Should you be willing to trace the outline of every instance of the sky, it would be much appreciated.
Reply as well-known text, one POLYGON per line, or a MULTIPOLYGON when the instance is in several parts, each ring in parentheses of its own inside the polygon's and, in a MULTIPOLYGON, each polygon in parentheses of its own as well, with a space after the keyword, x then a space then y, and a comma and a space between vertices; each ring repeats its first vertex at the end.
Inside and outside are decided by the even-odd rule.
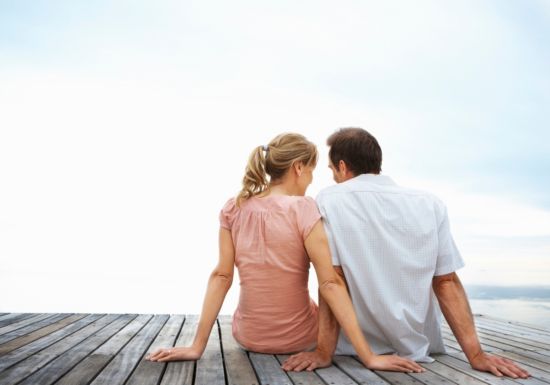
MULTIPOLYGON (((434 192, 448 205, 453 233, 467 265, 460 273, 464 283, 500 285, 549 285, 550 277, 550 1, 341 1, 264 2, 252 1, 52 1, 0 0, 0 293, 0 311, 74 311, 199 312, 208 274, 217 262, 218 212, 227 199, 238 192, 246 160, 252 148, 266 143, 277 134, 290 131, 301 132, 317 144, 322 157, 307 195, 314 196, 324 187, 333 183, 326 162, 326 137, 339 127, 360 126, 377 136, 384 153, 383 172, 401 184, 434 192)), ((232 312, 239 294, 236 282, 222 311, 232 312)))

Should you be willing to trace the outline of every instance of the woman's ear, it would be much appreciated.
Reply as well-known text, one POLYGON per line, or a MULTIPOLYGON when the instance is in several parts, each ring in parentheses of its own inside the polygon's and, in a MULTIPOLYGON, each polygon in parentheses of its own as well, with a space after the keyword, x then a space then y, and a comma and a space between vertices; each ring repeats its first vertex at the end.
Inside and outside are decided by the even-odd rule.
POLYGON ((300 177, 303 171, 303 164, 300 162, 295 162, 293 165, 295 171, 297 176, 300 177))

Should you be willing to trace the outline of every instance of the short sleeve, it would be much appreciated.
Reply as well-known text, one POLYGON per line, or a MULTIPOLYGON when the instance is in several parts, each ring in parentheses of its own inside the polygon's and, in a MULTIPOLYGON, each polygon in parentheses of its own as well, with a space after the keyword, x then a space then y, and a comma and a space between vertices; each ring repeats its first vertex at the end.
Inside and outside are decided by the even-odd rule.
POLYGON ((332 262, 333 266, 341 266, 341 263, 338 251, 336 245, 332 228, 328 217, 326 211, 326 209, 323 204, 322 196, 320 193, 317 197, 317 204, 322 218, 325 231, 328 241, 330 249, 332 262))
POLYGON ((442 203, 437 209, 439 215, 437 215, 438 219, 438 254, 434 276, 449 274, 461 268, 465 265, 461 255, 457 247, 450 231, 450 226, 446 207, 442 203))
POLYGON ((220 222, 220 226, 229 230, 231 230, 235 216, 237 211, 236 202, 235 198, 230 198, 223 207, 220 212, 219 218, 220 222))
POLYGON ((305 240, 315 225, 321 218, 317 205, 313 199, 309 197, 305 197, 299 201, 298 208, 296 214, 297 218, 297 225, 303 240, 305 240))

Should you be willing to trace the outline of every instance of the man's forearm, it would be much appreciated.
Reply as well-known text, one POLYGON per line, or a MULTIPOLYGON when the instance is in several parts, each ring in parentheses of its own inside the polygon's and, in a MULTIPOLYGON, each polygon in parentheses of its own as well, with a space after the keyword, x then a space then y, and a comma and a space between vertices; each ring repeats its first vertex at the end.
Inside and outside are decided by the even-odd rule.
POLYGON ((482 351, 476 331, 472 313, 468 301, 465 291, 457 275, 454 273, 444 277, 436 277, 434 280, 433 289, 438 299, 441 310, 451 329, 462 349, 471 363, 473 358, 482 353, 482 351))
POLYGON ((323 353, 327 357, 331 357, 335 351, 339 333, 339 325, 335 317, 327 303, 319 291, 319 324, 317 350, 323 353))

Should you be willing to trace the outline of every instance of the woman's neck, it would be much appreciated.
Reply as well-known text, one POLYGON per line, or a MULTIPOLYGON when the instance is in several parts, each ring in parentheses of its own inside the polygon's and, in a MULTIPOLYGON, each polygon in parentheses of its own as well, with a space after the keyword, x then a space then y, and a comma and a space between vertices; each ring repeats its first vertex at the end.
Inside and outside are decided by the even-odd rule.
POLYGON ((281 182, 274 184, 270 184, 266 192, 265 196, 274 195, 287 195, 291 196, 304 195, 295 184, 281 182))

